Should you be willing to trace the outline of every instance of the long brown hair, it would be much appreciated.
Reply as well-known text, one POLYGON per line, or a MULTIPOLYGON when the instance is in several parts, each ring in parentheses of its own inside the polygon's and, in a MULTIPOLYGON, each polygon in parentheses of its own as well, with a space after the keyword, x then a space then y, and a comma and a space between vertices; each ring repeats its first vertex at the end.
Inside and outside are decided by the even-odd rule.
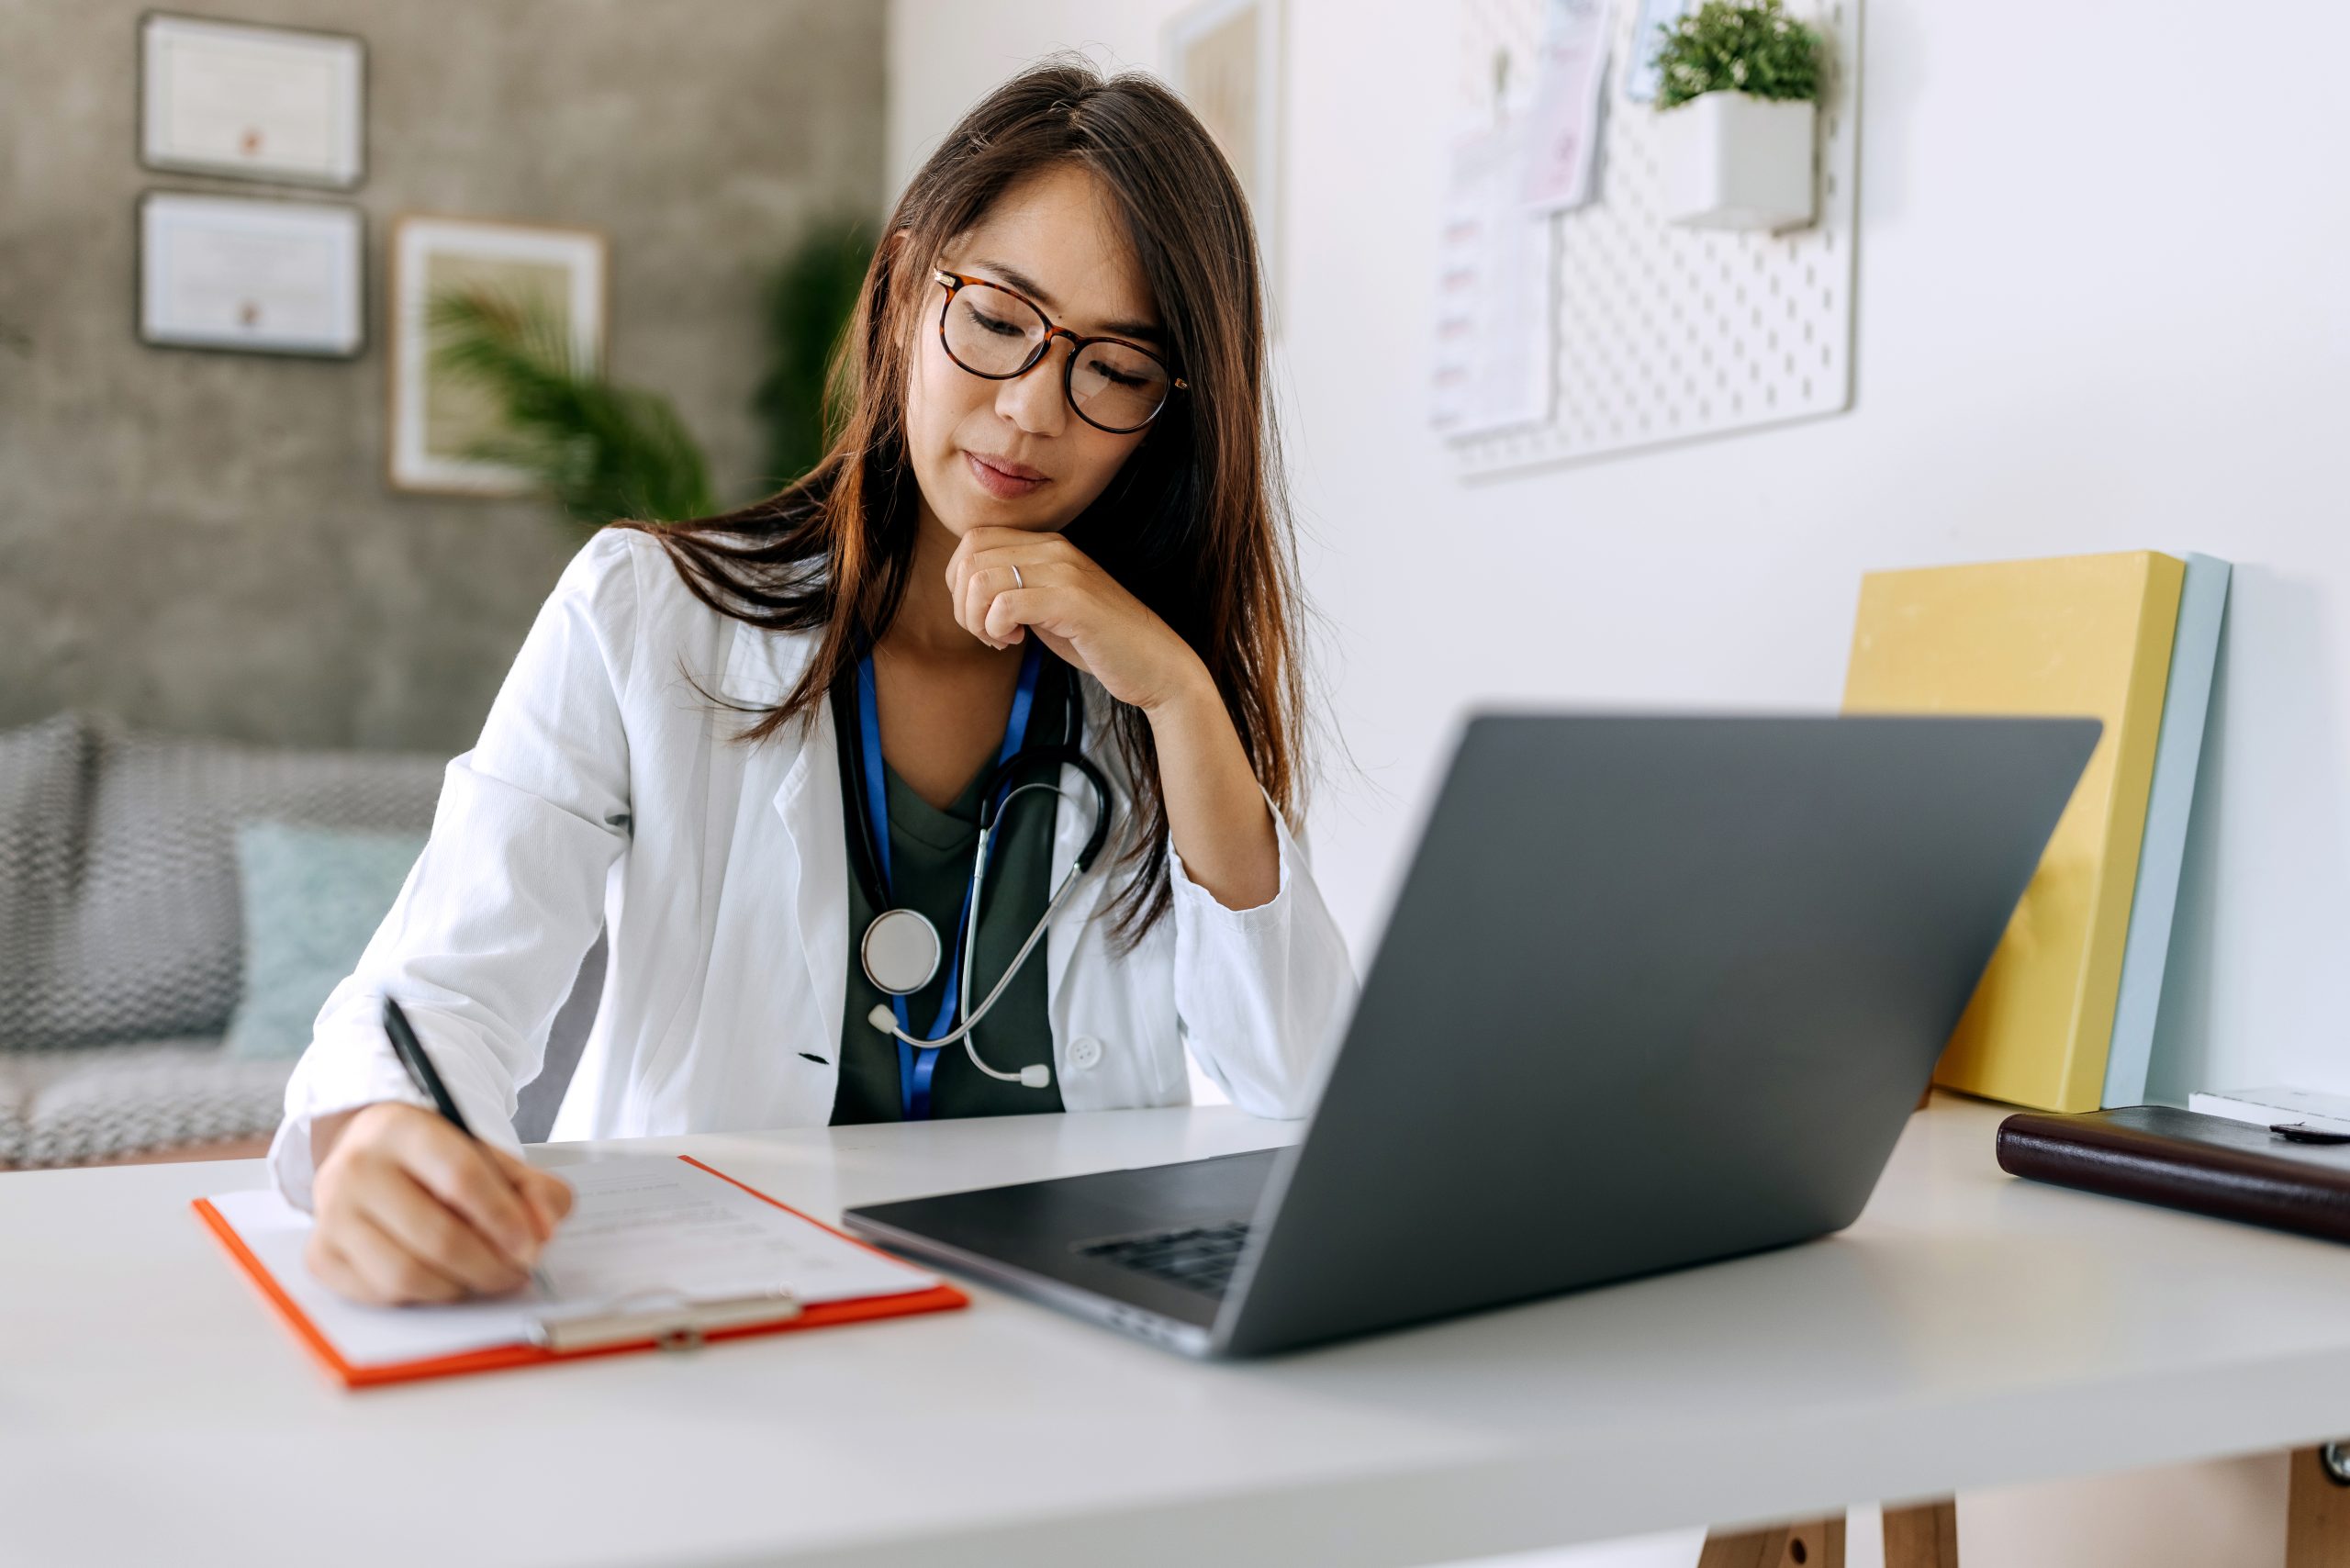
MULTIPOLYGON (((902 425, 915 326, 935 291, 930 274, 941 254, 1020 179, 1065 162, 1091 170, 1111 195, 1164 322, 1169 358, 1191 389, 1176 396, 1101 497, 1066 528, 1064 535, 1181 634, 1211 671, 1259 781, 1292 823, 1303 807, 1302 714, 1294 551, 1275 456, 1278 442, 1265 386, 1265 336, 1259 254, 1240 185, 1203 125, 1171 91, 1139 73, 1105 78, 1081 62, 1057 58, 1016 75, 972 107, 909 183, 886 229, 833 371, 842 425, 815 470, 775 496, 727 514, 676 524, 628 523, 659 538, 693 592, 720 612, 772 631, 818 633, 817 647, 798 684, 737 738, 755 742, 814 713, 837 678, 888 632, 904 598, 917 534, 918 510, 902 425)), ((1169 833, 1151 732, 1141 711, 1119 704, 1110 727, 1133 787, 1136 823, 1121 860, 1132 875, 1116 905, 1120 938, 1137 940, 1169 907, 1169 833)))

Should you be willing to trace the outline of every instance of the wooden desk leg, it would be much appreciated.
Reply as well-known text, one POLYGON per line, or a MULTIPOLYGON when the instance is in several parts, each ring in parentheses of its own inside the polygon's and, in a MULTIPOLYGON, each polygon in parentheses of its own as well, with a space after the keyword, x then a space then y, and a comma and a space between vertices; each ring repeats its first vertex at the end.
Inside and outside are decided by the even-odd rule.
POLYGON ((1696 1568, 1843 1568, 1845 1519, 1841 1516, 1736 1535, 1707 1534, 1696 1568))
POLYGON ((1883 1510, 1884 1568, 1958 1568, 1957 1520, 1954 1499, 1947 1498, 1896 1507, 1888 1505, 1883 1510))
POLYGON ((2288 1533, 2286 1558, 2287 1568, 2350 1568, 2350 1485, 2335 1478, 2324 1461, 2322 1450, 2315 1447, 2295 1451, 2290 1459, 2288 1533))

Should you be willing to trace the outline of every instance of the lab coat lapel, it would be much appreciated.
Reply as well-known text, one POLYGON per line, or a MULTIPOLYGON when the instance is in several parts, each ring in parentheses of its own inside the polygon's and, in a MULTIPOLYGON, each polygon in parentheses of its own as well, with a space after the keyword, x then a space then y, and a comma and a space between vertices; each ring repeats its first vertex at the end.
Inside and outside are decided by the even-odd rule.
POLYGON ((836 734, 829 703, 818 707, 798 756, 774 797, 774 806, 792 844, 798 884, 795 892, 800 954, 807 968, 809 992, 815 1000, 822 1021, 821 1038, 836 1047, 842 1037, 846 983, 847 912, 845 820, 838 771, 836 734))
MULTIPOLYGON (((829 703, 819 703, 805 726, 789 727, 771 744, 782 747, 798 739, 770 803, 783 828, 789 851, 775 868, 798 921, 796 949, 806 970, 806 993, 821 1017, 819 1038, 837 1046, 842 1031, 845 995, 847 871, 844 815, 838 781, 835 730, 829 703)), ((778 701, 794 687, 813 651, 813 635, 769 633, 738 622, 722 689, 739 702, 769 705, 778 701)))

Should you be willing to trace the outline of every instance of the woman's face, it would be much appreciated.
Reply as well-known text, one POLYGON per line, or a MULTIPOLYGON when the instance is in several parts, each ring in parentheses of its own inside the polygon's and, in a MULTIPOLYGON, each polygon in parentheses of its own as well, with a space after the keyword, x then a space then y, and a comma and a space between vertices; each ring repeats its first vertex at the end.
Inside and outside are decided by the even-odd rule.
MULTIPOLYGON (((908 388, 906 434, 924 510, 957 538, 982 524, 1058 532, 1078 517, 1107 487, 1146 432, 1111 433, 1080 419, 1064 396, 1064 365, 1072 347, 1058 338, 1027 373, 1008 380, 991 380, 965 371, 946 352, 938 328, 947 290, 927 277, 932 260, 915 257, 925 296, 915 326, 908 388)), ((1082 335, 1113 335, 1159 348, 1159 321, 1108 195, 1095 176, 1077 164, 1060 164, 1013 185, 934 263, 936 268, 1007 286, 1035 302, 1055 325, 1082 335)))

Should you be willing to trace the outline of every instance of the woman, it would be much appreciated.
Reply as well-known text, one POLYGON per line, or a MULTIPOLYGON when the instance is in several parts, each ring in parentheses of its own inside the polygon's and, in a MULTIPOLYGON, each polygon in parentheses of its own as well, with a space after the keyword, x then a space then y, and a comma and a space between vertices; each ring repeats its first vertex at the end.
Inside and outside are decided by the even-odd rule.
POLYGON ((283 1192, 316 1215, 308 1263, 334 1289, 367 1302, 435 1301, 516 1286, 568 1207, 568 1189, 510 1153, 516 1086, 531 1079, 581 956, 607 926, 611 954, 599 1016, 556 1124, 557 1137, 608 1137, 1184 1103, 1184 1046, 1244 1109, 1298 1116, 1354 982, 1343 945, 1290 834, 1300 786, 1300 695, 1291 554, 1268 449, 1259 271, 1241 192, 1198 121, 1161 86, 1059 63, 1021 74, 975 107, 911 182, 867 278, 843 370, 845 428, 818 470, 772 499, 702 522, 607 528, 572 562, 529 636, 473 750, 450 765, 431 843, 354 973, 335 990, 292 1081, 272 1164, 283 1192), (485 1144, 474 1145, 423 1106, 382 1036, 382 998, 397 999, 485 1144), (994 817, 977 920, 965 902, 981 815, 994 817), (1106 804, 1109 842, 1097 859, 1081 855, 1106 804))

